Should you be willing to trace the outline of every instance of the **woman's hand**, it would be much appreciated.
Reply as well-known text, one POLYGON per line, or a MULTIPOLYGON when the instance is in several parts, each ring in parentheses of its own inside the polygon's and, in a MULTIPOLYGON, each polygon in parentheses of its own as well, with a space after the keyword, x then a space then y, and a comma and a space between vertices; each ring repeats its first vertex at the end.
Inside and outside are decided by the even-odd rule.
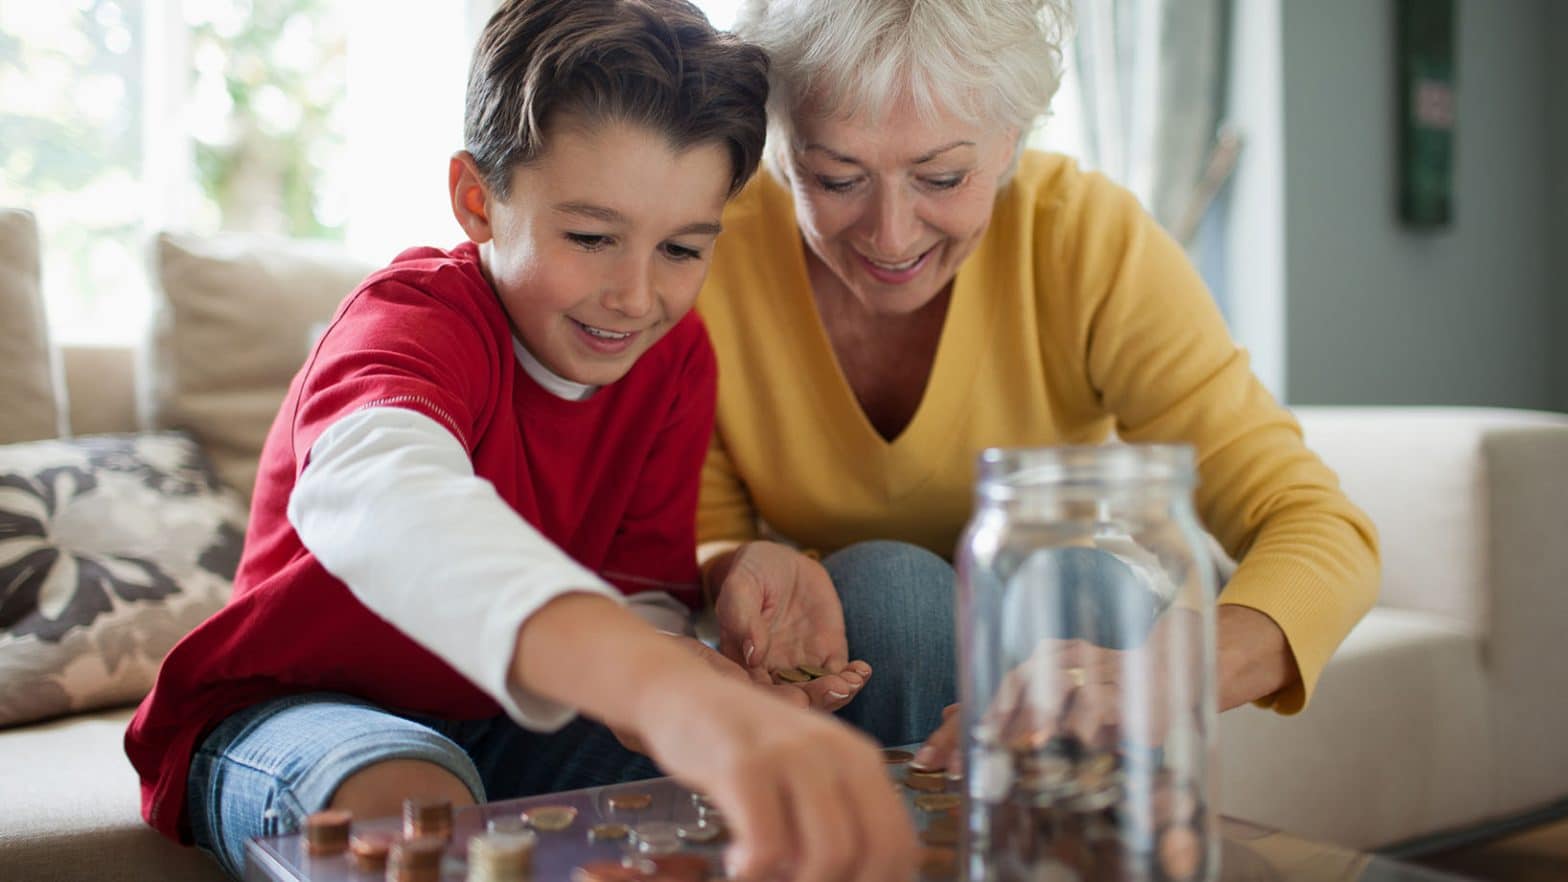
POLYGON ((794 882, 904 882, 915 877, 917 845, 908 815, 890 782, 876 744, 832 717, 806 712, 730 675, 690 678, 650 693, 640 705, 635 728, 659 765, 685 785, 706 794, 724 814, 736 840, 725 857, 730 879, 794 882))
POLYGON ((720 632, 720 652, 741 665, 759 682, 771 682, 771 673, 806 666, 828 671, 827 675, 799 685, 813 707, 831 712, 849 703, 873 673, 864 661, 849 661, 842 610, 836 590, 822 564, 778 542, 749 542, 719 557, 709 574, 717 588, 715 609, 720 632))

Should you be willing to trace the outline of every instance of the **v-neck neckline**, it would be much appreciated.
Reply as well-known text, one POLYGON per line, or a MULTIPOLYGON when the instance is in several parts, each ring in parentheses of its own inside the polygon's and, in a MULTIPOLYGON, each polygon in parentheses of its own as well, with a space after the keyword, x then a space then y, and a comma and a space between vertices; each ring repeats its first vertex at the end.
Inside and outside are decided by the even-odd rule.
POLYGON ((964 364, 950 364, 962 342, 955 338, 964 329, 988 332, 990 316, 976 313, 987 308, 989 298, 980 297, 973 280, 973 253, 962 262, 954 278, 948 306, 924 390, 910 419, 893 439, 883 438, 861 405, 837 355, 813 296, 806 252, 808 246, 799 235, 791 205, 791 227, 796 231, 791 264, 793 278, 787 285, 795 320, 809 328, 808 361, 824 360, 831 366, 832 388, 820 390, 826 407, 831 407, 835 425, 844 426, 854 449, 876 451, 896 462, 930 462, 927 451, 951 438, 958 427, 959 400, 977 370, 980 358, 971 358, 964 364))

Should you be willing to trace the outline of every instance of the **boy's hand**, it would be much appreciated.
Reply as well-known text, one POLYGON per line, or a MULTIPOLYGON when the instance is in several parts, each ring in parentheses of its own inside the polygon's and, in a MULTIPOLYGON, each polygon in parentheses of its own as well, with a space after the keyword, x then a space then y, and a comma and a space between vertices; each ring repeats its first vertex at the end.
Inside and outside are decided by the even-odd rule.
POLYGON ((760 541, 743 544, 714 565, 713 577, 718 586, 715 610, 720 631, 720 650, 726 657, 744 666, 757 682, 772 682, 772 672, 808 666, 829 672, 825 675, 797 686, 815 708, 832 712, 848 704, 871 676, 871 667, 863 661, 849 661, 841 604, 827 571, 816 561, 782 544, 760 541))
POLYGON ((682 783, 704 793, 723 811, 736 840, 725 857, 730 879, 796 882, 907 882, 915 876, 917 847, 913 829, 874 742, 831 717, 805 712, 727 675, 671 685, 640 704, 638 731, 661 766, 682 783))

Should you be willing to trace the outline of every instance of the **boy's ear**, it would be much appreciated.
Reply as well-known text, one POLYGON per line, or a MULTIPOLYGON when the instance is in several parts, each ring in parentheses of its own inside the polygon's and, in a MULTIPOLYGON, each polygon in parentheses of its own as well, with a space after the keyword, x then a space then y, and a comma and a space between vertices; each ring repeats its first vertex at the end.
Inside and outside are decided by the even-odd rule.
POLYGON ((482 174, 478 170, 471 154, 467 151, 459 151, 452 156, 449 166, 449 192, 454 216, 470 240, 476 243, 482 243, 490 240, 492 236, 488 207, 490 195, 482 174))

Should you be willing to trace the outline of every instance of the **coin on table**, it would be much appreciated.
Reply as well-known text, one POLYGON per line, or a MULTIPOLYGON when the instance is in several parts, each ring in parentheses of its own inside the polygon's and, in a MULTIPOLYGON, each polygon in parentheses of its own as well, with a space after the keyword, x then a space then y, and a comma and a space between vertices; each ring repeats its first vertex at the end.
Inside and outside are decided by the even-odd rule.
POLYGON ((942 846, 927 846, 922 849, 920 863, 920 872, 926 876, 939 879, 945 879, 955 877, 958 866, 958 854, 954 848, 942 846))
POLYGON ((946 793, 922 793, 914 797, 913 801, 916 807, 926 812, 931 813, 946 811, 958 807, 961 803, 961 798, 958 794, 946 793))
POLYGON ((809 665, 801 665, 797 669, 814 679, 829 676, 832 672, 820 667, 809 665))
POLYGON ((575 821, 577 814, 577 809, 569 806, 543 806, 530 809, 522 813, 523 820, 531 827, 546 832, 558 832, 568 829, 575 821))
POLYGON ((883 749, 882 754, 885 763, 889 765, 895 765, 907 763, 912 760, 914 755, 909 751, 897 749, 883 749))
POLYGON ((395 837, 388 833, 370 832, 356 832, 350 837, 349 847, 354 865, 361 870, 379 871, 385 868, 395 837))
POLYGON ((602 860, 587 863, 577 867, 571 872, 571 882, 642 882, 649 877, 640 866, 625 866, 620 861, 602 860))
POLYGON ((646 855, 659 855, 672 853, 680 849, 681 838, 676 823, 663 821, 650 821, 635 826, 630 832, 639 852, 646 855))
POLYGON ((709 860, 699 854, 683 854, 658 855, 652 858, 655 869, 653 877, 658 882, 705 882, 709 874, 709 860))
POLYGON ((722 824, 710 822, 706 820, 699 820, 693 823, 682 824, 677 827, 677 833, 680 838, 686 841, 697 844, 707 844, 715 842, 724 835, 725 830, 722 824))
POLYGON ((799 684, 811 681, 814 677, 798 668, 791 668, 775 671, 774 674, 777 678, 791 684, 799 684))
POLYGON ((628 825, 613 822, 593 825, 589 831, 589 838, 593 841, 617 841, 626 839, 629 833, 628 825))
POLYGON ((637 811, 649 808, 652 804, 653 798, 651 794, 644 792, 636 793, 623 793, 610 796, 607 800, 607 804, 611 809, 618 810, 637 811))

